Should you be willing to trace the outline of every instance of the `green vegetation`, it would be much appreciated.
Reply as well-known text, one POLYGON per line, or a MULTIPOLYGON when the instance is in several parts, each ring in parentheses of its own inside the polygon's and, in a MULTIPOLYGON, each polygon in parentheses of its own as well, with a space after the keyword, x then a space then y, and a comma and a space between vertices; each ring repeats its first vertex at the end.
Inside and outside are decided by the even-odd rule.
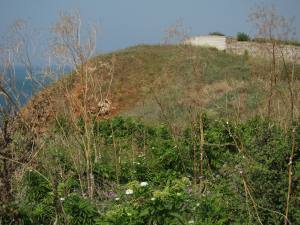
POLYGON ((226 35, 220 32, 216 32, 218 31, 214 32, 210 32, 209 35, 223 36, 224 36, 226 35))
POLYGON ((240 41, 250 41, 251 39, 249 35, 243 32, 238 32, 237 35, 237 40, 240 41))
POLYGON ((270 61, 258 60, 246 55, 242 56, 231 55, 215 49, 180 45, 152 46, 141 45, 90 59, 88 68, 99 65, 113 65, 113 79, 111 87, 112 112, 99 117, 91 111, 96 104, 92 97, 100 95, 99 88, 93 89, 96 80, 101 80, 101 91, 109 88, 108 69, 100 66, 94 72, 85 77, 78 72, 66 77, 40 93, 23 110, 26 124, 16 120, 11 129, 4 134, 0 143, 6 151, 0 154, 1 172, 6 175, 3 180, 7 191, 1 196, 4 202, 0 206, 0 224, 114 224, 119 225, 168 224, 281 224, 288 221, 294 225, 300 218, 300 195, 299 176, 300 160, 298 151, 300 144, 300 127, 298 110, 299 104, 296 91, 299 86, 299 66, 289 62, 276 65, 276 82, 269 90, 270 61), (83 92, 88 98, 83 102, 83 92), (82 88, 82 80, 87 88, 82 88))
MULTIPOLYGON (((83 165, 80 158, 83 153, 80 140, 76 145, 71 138, 77 136, 74 132, 78 132, 67 124, 56 128, 51 138, 45 138, 44 151, 39 154, 34 167, 28 168, 19 184, 21 188, 13 203, 1 206, 3 224, 9 223, 12 217, 18 224, 51 224, 55 221, 60 224, 229 224, 275 224, 282 223, 284 219, 281 213, 285 207, 287 178, 286 174, 292 137, 286 132, 272 122, 260 118, 256 118, 237 124, 221 120, 217 121, 204 116, 203 121, 205 145, 204 150, 203 173, 200 178, 199 165, 200 161, 199 122, 175 136, 166 125, 150 126, 129 118, 117 118, 93 123, 93 141, 95 145, 93 174, 95 179, 95 193, 92 199, 84 195, 87 191, 83 165), (68 136, 69 143, 63 142, 61 136, 68 136)), ((290 222, 293 224, 300 219, 299 195, 300 191, 297 184, 291 197, 291 211, 290 222)), ((295 177, 299 177, 300 155, 295 158, 295 177)), ((300 144, 300 127, 298 123, 295 140, 298 147, 300 144)))
MULTIPOLYGON (((0 91, 8 107, 0 109, 0 224, 109 225, 159 225, 196 224, 200 225, 229 224, 297 224, 300 220, 300 93, 300 66, 284 54, 275 54, 280 41, 274 41, 283 31, 290 30, 286 19, 272 10, 258 8, 250 17, 260 35, 272 39, 272 44, 262 44, 267 55, 255 58, 249 50, 239 57, 213 48, 203 48, 190 45, 142 45, 91 58, 95 48, 97 29, 92 25, 83 36, 81 30, 82 21, 78 13, 63 13, 51 29, 53 37, 49 42, 49 53, 60 69, 74 67, 71 74, 39 92, 26 106, 20 109, 18 102, 21 93, 15 85, 14 78, 15 74, 14 61, 18 59, 25 66, 28 78, 33 84, 44 85, 35 79, 26 38, 31 36, 23 35, 24 24, 20 21, 15 24, 7 50, 3 51, 0 91)), ((181 23, 166 31, 166 41, 178 38, 184 40, 187 34, 181 23)), ((55 76, 50 65, 46 65, 44 77, 55 76)), ((238 33, 237 40, 246 41, 250 39, 246 33, 238 33)), ((217 31, 211 35, 223 35, 217 31)))

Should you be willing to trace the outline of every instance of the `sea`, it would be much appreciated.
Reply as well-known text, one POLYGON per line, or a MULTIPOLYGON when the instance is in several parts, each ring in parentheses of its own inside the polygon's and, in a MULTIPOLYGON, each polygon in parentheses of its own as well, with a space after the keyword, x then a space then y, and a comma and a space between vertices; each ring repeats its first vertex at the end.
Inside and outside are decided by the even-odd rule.
MULTIPOLYGON (((63 76, 61 72, 57 71, 54 67, 51 70, 51 76, 43 76, 45 69, 38 67, 33 68, 32 73, 33 74, 32 78, 28 76, 28 72, 24 66, 17 66, 8 70, 3 70, 0 66, 0 110, 7 110, 12 104, 12 103, 7 96, 8 94, 14 102, 20 107, 24 106, 32 97, 34 95, 43 88, 50 84, 54 81, 58 79, 63 76)), ((64 74, 68 73, 72 70, 69 68, 64 68, 64 74)))

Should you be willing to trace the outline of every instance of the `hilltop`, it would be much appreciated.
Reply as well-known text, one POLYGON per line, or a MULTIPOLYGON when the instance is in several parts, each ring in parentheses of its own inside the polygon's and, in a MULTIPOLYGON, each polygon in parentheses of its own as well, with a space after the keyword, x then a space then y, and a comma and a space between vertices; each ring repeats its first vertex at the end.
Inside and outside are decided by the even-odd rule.
MULTIPOLYGON (((87 99, 87 109, 91 118, 95 116, 99 119, 107 118, 117 115, 138 117, 147 122, 162 122, 171 121, 180 126, 184 125, 192 110, 204 110, 211 116, 233 119, 243 119, 256 115, 264 115, 268 93, 269 65, 266 60, 252 58, 247 55, 238 56, 211 48, 171 45, 143 45, 132 47, 111 53, 97 56, 90 61, 91 65, 94 69, 89 75, 89 87, 88 96, 93 91, 94 95, 102 96, 104 92, 111 103, 110 111, 105 115, 101 116, 93 114, 98 103, 96 97, 87 99), (107 90, 110 82, 112 82, 109 90, 107 90), (113 73, 112 77, 108 74, 113 73)), ((23 110, 25 117, 39 129, 47 124, 51 124, 56 116, 68 115, 71 101, 77 117, 81 115, 77 108, 82 104, 82 85, 79 77, 72 73, 48 87, 33 98, 23 110)), ((286 105, 286 101, 281 95, 275 94, 273 97, 276 102, 279 116, 283 118, 289 113, 286 105)), ((288 95, 286 82, 278 82, 277 87, 282 95, 288 95)), ((279 79, 286 80, 283 69, 279 79)), ((296 77, 295 87, 299 87, 298 77, 296 77)), ((296 76, 299 70, 299 66, 296 65, 296 76)), ((297 108, 300 102, 295 102, 297 108)))

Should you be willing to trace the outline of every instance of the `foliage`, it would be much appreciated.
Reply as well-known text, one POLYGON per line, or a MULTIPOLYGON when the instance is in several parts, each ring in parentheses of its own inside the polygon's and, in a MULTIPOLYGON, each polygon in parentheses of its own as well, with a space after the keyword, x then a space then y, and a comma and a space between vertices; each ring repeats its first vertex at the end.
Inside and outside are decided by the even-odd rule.
POLYGON ((238 32, 237 35, 237 40, 240 41, 250 41, 251 39, 249 35, 243 32, 238 32))
MULTIPOLYGON (((155 187, 147 183, 147 186, 143 186, 137 182, 135 184, 133 190, 133 194, 127 196, 123 194, 125 190, 119 194, 110 210, 105 213, 100 220, 104 224, 177 224, 186 224, 189 212, 190 212, 190 204, 192 199, 188 190, 190 184, 188 178, 183 177, 182 179, 176 179, 161 187, 155 187)), ((133 185, 127 185, 124 187, 129 187, 133 185)))
MULTIPOLYGON (((67 145, 61 142, 60 131, 72 138, 72 128, 68 134, 61 130, 56 130, 56 135, 51 136, 51 140, 46 141, 45 152, 39 156, 36 168, 26 173, 21 184, 26 188, 15 204, 5 206, 2 211, 9 212, 2 219, 3 224, 9 224, 12 218, 22 224, 50 224, 56 221, 62 224, 207 224, 256 224, 260 221, 264 224, 277 224, 282 221, 286 202, 287 178, 287 167, 291 146, 291 135, 273 122, 259 117, 240 123, 222 120, 212 120, 206 114, 203 118, 204 134, 204 148, 203 177, 194 176, 194 158, 200 159, 199 129, 188 128, 175 136, 166 125, 150 126, 131 118, 120 117, 93 123, 93 141, 101 150, 101 155, 94 164, 93 171, 96 193, 93 199, 87 198, 86 180, 78 168, 78 164, 72 163, 70 152, 74 145, 67 145)), ((290 222, 299 220, 299 186, 298 182, 299 154, 295 155, 293 189, 290 206, 290 222)), ((295 137, 296 147, 300 145, 299 131, 295 137)), ((194 127, 200 127, 198 121, 194 127)))
POLYGON ((81 197, 80 195, 76 194, 70 194, 63 202, 63 207, 67 216, 67 220, 69 224, 79 225, 82 224, 91 224, 89 225, 95 224, 98 213, 96 207, 88 200, 81 197))

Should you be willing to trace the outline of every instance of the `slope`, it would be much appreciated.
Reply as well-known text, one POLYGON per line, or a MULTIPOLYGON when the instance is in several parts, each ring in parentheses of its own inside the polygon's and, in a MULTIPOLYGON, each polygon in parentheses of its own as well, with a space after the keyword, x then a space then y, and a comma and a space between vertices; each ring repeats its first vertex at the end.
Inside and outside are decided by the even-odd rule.
MULTIPOLYGON (((188 46, 168 45, 161 46, 157 45, 152 46, 142 45, 129 48, 112 53, 98 56, 92 59, 89 63, 94 70, 88 73, 89 77, 86 86, 88 87, 86 103, 90 118, 95 117, 99 119, 107 118, 116 115, 131 116, 138 117, 147 122, 170 122, 183 127, 193 111, 199 111, 204 110, 212 116, 242 120, 251 116, 265 113, 269 84, 269 64, 266 60, 250 58, 246 55, 238 56, 214 49, 188 46), (100 116, 94 113, 99 101, 108 98, 111 104, 109 113, 100 116)), ((71 74, 37 94, 22 111, 26 119, 36 127, 43 130, 60 115, 70 116, 70 109, 75 111, 74 116, 78 118, 81 114, 80 107, 83 103, 83 91, 84 85, 78 76, 71 74)), ((288 113, 288 104, 285 98, 288 94, 284 74, 281 69, 282 82, 277 83, 278 94, 274 94, 273 98, 276 103, 279 117, 285 118, 288 113)), ((296 90, 300 83, 296 81, 294 85, 296 90)), ((299 102, 295 102, 296 110, 300 104, 299 102)), ((296 79, 299 69, 296 65, 296 79)))

